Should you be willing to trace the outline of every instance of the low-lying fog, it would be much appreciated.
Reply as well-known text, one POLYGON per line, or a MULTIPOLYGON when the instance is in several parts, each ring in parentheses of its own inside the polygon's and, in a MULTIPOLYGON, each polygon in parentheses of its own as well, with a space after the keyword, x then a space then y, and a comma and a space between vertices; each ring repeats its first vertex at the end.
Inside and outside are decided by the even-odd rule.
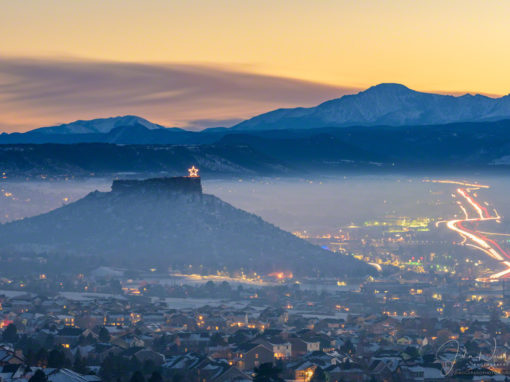
MULTIPOLYGON (((255 213, 271 223, 289 231, 306 230, 311 233, 332 232, 341 227, 352 223, 359 224, 372 219, 379 219, 389 215, 415 217, 449 218, 459 212, 451 195, 456 189, 456 185, 425 182, 425 178, 398 176, 349 176, 351 177, 304 179, 263 179, 203 180, 204 192, 215 195, 239 208, 255 213)), ((95 190, 106 191, 110 189, 111 181, 106 179, 91 179, 83 181, 70 181, 4 182, 0 183, 0 222, 6 222, 46 212, 76 200, 95 190)), ((510 180, 502 177, 485 177, 466 181, 489 184, 492 188, 478 191, 503 217, 510 212, 510 201, 507 197, 507 193, 510 188, 510 180)))

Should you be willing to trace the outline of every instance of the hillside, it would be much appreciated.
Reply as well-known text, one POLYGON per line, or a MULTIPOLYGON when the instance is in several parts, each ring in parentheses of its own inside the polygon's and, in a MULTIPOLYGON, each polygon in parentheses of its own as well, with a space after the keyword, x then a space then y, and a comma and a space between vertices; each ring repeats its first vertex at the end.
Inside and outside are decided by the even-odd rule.
POLYGON ((214 196, 202 194, 199 179, 195 178, 167 178, 162 180, 116 182, 111 192, 93 192, 78 201, 45 214, 0 226, 0 248, 21 253, 51 253, 101 257, 104 264, 132 267, 150 267, 182 269, 210 273, 225 269, 233 271, 241 269, 266 274, 276 271, 289 271, 297 275, 315 276, 320 275, 334 276, 367 274, 374 271, 371 267, 349 256, 334 254, 313 245, 264 221, 257 216, 235 208, 214 196))

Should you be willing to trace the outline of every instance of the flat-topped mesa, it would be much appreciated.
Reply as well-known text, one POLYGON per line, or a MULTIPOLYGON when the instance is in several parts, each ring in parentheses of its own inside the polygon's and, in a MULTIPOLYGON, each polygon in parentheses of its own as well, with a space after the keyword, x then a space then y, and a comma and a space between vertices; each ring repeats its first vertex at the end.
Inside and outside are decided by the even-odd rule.
POLYGON ((170 177, 154 178, 142 180, 114 180, 112 184, 112 192, 117 193, 137 192, 146 193, 159 193, 163 192, 191 194, 202 194, 201 178, 197 176, 193 177, 170 177))

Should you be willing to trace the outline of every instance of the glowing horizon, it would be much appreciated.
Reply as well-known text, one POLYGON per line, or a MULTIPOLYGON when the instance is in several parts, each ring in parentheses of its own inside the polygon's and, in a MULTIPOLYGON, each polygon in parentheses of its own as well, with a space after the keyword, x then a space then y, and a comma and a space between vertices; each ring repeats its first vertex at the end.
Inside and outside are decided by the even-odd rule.
MULTIPOLYGON (((510 27, 506 17, 510 12, 510 2, 471 0, 435 0, 411 2, 404 0, 374 1, 326 0, 319 2, 300 0, 284 0, 277 2, 262 0, 231 1, 227 0, 184 2, 156 0, 143 1, 125 0, 70 2, 64 0, 19 2, 1 1, 4 18, 0 26, 0 33, 4 36, 0 61, 0 100, 9 105, 1 107, 0 131, 18 131, 75 120, 126 114, 138 114, 157 123, 194 127, 193 121, 208 119, 223 121, 243 119, 279 107, 310 106, 384 82, 400 83, 418 91, 457 95, 467 93, 501 96, 510 93, 510 77, 507 72, 510 62, 510 27), (214 92, 195 104, 171 103, 179 94, 171 94, 164 99, 157 98, 158 106, 147 106, 147 94, 143 94, 144 108, 136 103, 136 97, 127 105, 116 103, 68 105, 68 110, 61 110, 46 103, 35 103, 33 94, 25 90, 34 80, 59 69, 60 61, 73 62, 85 69, 115 66, 115 70, 93 72, 96 77, 109 80, 124 75, 123 66, 148 66, 156 68, 154 73, 145 73, 135 81, 150 80, 163 67, 209 68, 214 72, 234 73, 234 79, 230 85, 233 90, 239 77, 252 76, 252 81, 239 83, 247 91, 242 94, 218 94, 213 107, 206 107, 214 92), (28 59, 52 64, 31 69, 33 73, 2 71, 2 67, 14 61, 23 62, 28 59), (289 91, 271 95, 283 82, 289 91), (259 78, 267 85, 257 89, 259 78), (13 78, 21 83, 13 87, 13 78)), ((76 78, 63 76, 59 82, 57 71, 55 92, 76 78)), ((46 88, 49 84, 36 82, 35 87, 46 88)), ((118 92, 133 92, 123 85, 118 92)), ((199 87, 201 83, 198 79, 191 87, 199 87)), ((165 93, 175 91, 170 86, 165 93)))

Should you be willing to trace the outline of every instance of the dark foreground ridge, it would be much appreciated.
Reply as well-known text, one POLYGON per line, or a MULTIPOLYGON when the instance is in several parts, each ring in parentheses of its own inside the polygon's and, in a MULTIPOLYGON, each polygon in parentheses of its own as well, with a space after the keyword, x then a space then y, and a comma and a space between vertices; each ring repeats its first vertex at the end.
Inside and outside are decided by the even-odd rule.
MULTIPOLYGON (((131 141, 116 141, 117 144, 92 143, 74 144, 0 144, 0 175, 6 179, 60 177, 116 176, 120 173, 133 173, 145 177, 164 174, 171 176, 181 175, 183 169, 193 163, 201 163, 201 175, 210 177, 297 176, 320 174, 339 174, 344 175, 346 171, 387 173, 394 172, 425 171, 438 172, 508 171, 510 164, 510 119, 505 121, 419 126, 376 126, 337 127, 265 131, 235 131, 209 133, 206 144, 201 138, 205 133, 194 133, 192 140, 171 139, 167 140, 156 138, 139 142, 158 142, 158 144, 135 144, 131 141)), ((150 134, 163 130, 146 130, 150 134)))
POLYGON ((332 253, 290 234, 252 214, 236 208, 212 195, 203 194, 199 177, 179 177, 175 178, 158 178, 139 181, 114 181, 111 192, 93 192, 75 202, 41 215, 5 224, 0 226, 0 251, 23 256, 65 256, 69 258, 89 259, 89 264, 120 266, 125 268, 144 269, 155 267, 161 270, 170 269, 194 273, 215 274, 219 271, 270 273, 275 272, 290 272, 297 276, 363 276, 374 272, 374 268, 350 256, 332 253))

